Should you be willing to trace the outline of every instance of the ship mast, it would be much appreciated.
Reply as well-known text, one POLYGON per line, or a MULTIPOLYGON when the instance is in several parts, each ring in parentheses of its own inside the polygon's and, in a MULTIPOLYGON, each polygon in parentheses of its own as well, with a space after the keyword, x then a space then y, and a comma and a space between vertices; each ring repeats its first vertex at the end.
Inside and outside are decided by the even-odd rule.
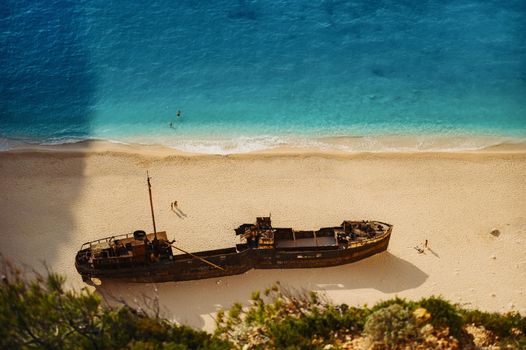
POLYGON ((156 229, 155 219, 154 214, 153 204, 152 197, 151 186, 150 179, 148 171, 147 172, 147 179, 149 195, 151 211, 153 225, 154 233, 154 240, 157 240, 156 229))
MULTIPOLYGON (((173 245, 174 240, 173 242, 169 242, 170 245, 174 248, 184 253, 205 263, 223 271, 225 271, 225 269, 209 261, 208 260, 186 251, 173 245)), ((154 213, 152 197, 150 178, 147 170, 147 179, 149 194, 150 203, 154 233, 154 242, 157 241, 156 228, 154 213)))

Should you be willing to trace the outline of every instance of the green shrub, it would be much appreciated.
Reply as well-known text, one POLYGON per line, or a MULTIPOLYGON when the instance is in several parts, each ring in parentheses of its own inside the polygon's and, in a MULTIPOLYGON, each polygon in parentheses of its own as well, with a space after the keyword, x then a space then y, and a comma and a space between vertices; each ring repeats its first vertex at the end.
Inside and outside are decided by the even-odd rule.
POLYGON ((50 272, 46 278, 37 274, 32 278, 28 278, 19 270, 4 260, 0 264, 2 279, 0 283, 0 349, 7 349, 163 349, 229 349, 233 346, 226 341, 220 340, 202 331, 197 331, 185 326, 178 326, 156 317, 152 317, 125 306, 117 308, 104 307, 99 297, 85 289, 80 292, 64 290, 64 278, 50 272))
POLYGON ((418 337, 418 331, 415 320, 410 310, 399 304, 394 303, 386 307, 378 309, 371 314, 367 319, 364 329, 364 334, 374 341, 380 341, 389 346, 395 347, 401 344, 405 344, 410 342, 418 337))
POLYGON ((464 321, 457 307, 446 301, 440 297, 428 297, 420 300, 417 304, 427 310, 431 315, 430 323, 436 328, 449 328, 450 333, 458 339, 462 337, 464 321))
POLYGON ((507 337, 514 336, 513 330, 519 330, 523 335, 526 334, 526 317, 522 317, 519 313, 510 312, 505 314, 484 312, 477 310, 462 310, 463 318, 467 325, 472 323, 478 326, 483 326, 488 330, 489 330, 499 337, 507 337))
POLYGON ((362 332, 364 328, 367 318, 373 311, 366 307, 349 307, 343 303, 339 308, 341 313, 341 326, 345 329, 352 333, 358 334, 362 332))
POLYGON ((379 302, 372 307, 371 310, 373 312, 380 310, 395 304, 401 306, 406 309, 410 311, 412 311, 418 307, 419 305, 415 302, 400 298, 396 296, 395 298, 379 302))

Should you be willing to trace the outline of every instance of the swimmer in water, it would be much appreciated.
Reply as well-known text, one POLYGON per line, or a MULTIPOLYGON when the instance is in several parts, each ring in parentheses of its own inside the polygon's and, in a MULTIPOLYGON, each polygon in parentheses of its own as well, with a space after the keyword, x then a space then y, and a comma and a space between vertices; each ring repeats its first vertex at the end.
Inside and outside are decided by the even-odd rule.
POLYGON ((179 109, 176 113, 177 120, 178 119, 180 118, 182 114, 180 110, 179 109))

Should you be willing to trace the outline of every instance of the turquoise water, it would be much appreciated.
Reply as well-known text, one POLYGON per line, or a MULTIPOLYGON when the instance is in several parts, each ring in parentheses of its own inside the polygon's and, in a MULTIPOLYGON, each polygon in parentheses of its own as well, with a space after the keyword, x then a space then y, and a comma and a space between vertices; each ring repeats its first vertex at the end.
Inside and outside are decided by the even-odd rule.
POLYGON ((191 144, 194 151, 216 152, 223 147, 242 150, 243 146, 261 148, 313 138, 336 136, 426 135, 469 136, 483 135, 526 138, 526 2, 522 1, 241 1, 153 1, 148 3, 123 1, 7 1, 0 4, 0 134, 5 149, 13 144, 4 140, 20 139, 38 143, 56 143, 87 139, 100 139, 168 145, 183 148, 191 144), (175 118, 179 109, 183 117, 175 118))

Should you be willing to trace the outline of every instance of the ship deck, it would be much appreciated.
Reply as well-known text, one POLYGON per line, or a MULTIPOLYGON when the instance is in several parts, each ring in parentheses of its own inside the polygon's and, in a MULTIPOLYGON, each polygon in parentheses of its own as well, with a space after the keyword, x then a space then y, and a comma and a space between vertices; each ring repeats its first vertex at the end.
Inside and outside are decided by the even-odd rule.
POLYGON ((335 237, 315 237, 311 238, 287 239, 276 240, 276 248, 306 247, 329 246, 337 246, 337 242, 335 237))

